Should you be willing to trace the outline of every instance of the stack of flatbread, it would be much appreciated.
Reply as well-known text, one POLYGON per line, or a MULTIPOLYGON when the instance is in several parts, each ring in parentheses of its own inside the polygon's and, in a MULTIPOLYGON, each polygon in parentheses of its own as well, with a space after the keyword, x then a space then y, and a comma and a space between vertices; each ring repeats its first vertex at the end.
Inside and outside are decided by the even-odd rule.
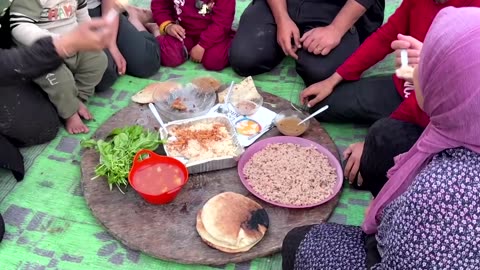
MULTIPOLYGON (((236 84, 232 90, 229 102, 234 103, 236 103, 243 100, 255 100, 260 98, 261 97, 257 90, 252 77, 250 76, 246 78, 243 81, 238 84, 236 84)), ((218 94, 219 103, 224 103, 224 102, 228 89, 226 89, 218 94)))
POLYGON ((267 212, 256 202, 242 195, 231 192, 226 192, 217 195, 209 200, 197 214, 197 223, 196 225, 197 231, 204 242, 210 246, 226 253, 236 253, 245 252, 249 250, 254 246, 264 237, 269 225, 269 220, 267 212))
MULTIPOLYGON (((166 100, 172 92, 182 87, 182 85, 176 82, 172 81, 165 81, 163 82, 156 82, 149 85, 142 90, 132 96, 132 101, 137 103, 144 104, 152 103, 166 100)), ((219 90, 221 86, 221 82, 212 77, 200 77, 192 80, 192 84, 199 88, 197 90, 201 93, 214 93, 219 90)))
POLYGON ((179 83, 171 81, 166 81, 164 82, 159 82, 153 83, 149 85, 139 92, 132 96, 131 100, 137 103, 144 104, 152 103, 166 100, 171 93, 173 91, 180 88, 181 86, 179 83))

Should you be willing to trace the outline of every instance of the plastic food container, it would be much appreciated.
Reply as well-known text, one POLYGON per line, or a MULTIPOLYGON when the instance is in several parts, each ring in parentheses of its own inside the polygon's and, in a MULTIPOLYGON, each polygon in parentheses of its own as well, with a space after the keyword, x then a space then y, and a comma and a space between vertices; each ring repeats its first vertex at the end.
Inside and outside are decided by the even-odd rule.
MULTIPOLYGON (((225 124, 230 135, 233 143, 236 148, 234 156, 221 156, 214 158, 202 160, 195 161, 191 161, 187 160, 185 164, 190 174, 194 174, 230 168, 237 166, 238 161, 240 157, 243 153, 244 149, 238 140, 237 134, 229 119, 223 115, 219 115, 215 116, 204 116, 190 119, 174 121, 167 124, 166 126, 167 130, 169 130, 177 126, 188 125, 192 125, 198 123, 214 123, 216 122, 225 124)), ((163 145, 163 146, 167 155, 173 157, 169 150, 169 141, 163 145)))
POLYGON ((254 114, 260 109, 263 104, 263 97, 259 95, 257 98, 251 99, 246 99, 230 100, 228 101, 232 106, 236 112, 240 115, 246 116, 250 116, 254 114))
POLYGON ((141 150, 134 156, 133 164, 128 177, 129 182, 133 189, 137 191, 142 198, 147 202, 153 204, 166 204, 174 200, 188 180, 189 174, 185 165, 175 158, 165 156, 161 156, 149 150, 141 150), (150 192, 154 190, 149 188, 149 192, 146 187, 150 185, 151 187, 156 186, 163 186, 164 190, 161 192, 150 192), (148 155, 143 160, 139 160, 142 155, 148 155), (146 176, 150 174, 149 180, 147 181, 146 176), (171 174, 172 171, 178 174, 171 174), (178 184, 174 182, 178 180, 178 184))
POLYGON ((155 104, 159 111, 159 113, 169 121, 182 120, 205 115, 215 104, 216 100, 216 93, 211 91, 206 91, 201 89, 193 83, 182 84, 178 83, 179 87, 171 91, 166 98, 155 103, 155 104))
POLYGON ((310 119, 300 125, 297 124, 307 117, 306 115, 298 111, 294 110, 284 110, 277 114, 274 120, 275 125, 279 131, 281 133, 286 136, 300 136, 308 130, 310 123, 310 119))

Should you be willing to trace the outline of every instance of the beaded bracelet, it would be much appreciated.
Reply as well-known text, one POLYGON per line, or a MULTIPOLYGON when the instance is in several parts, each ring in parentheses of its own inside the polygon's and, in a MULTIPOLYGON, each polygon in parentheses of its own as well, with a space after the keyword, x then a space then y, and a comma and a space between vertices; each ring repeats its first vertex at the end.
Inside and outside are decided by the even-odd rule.
POLYGON ((166 21, 162 23, 159 28, 161 34, 164 35, 166 34, 166 30, 168 26, 172 25, 174 23, 171 21, 166 21))

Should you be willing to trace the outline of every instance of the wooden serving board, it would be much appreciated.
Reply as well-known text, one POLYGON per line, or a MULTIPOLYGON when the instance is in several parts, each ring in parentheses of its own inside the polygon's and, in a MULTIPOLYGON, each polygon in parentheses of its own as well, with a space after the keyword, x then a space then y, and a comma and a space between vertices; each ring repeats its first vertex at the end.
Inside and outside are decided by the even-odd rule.
MULTIPOLYGON (((99 161, 99 155, 92 150, 87 150, 83 153, 81 166, 84 195, 87 203, 95 217, 100 221, 111 234, 131 249, 138 250, 157 258, 181 263, 192 264, 223 265, 229 263, 236 263, 270 255, 280 251, 284 237, 289 231, 295 227, 323 222, 327 220, 338 202, 339 194, 328 203, 312 209, 285 209, 265 203, 249 193, 242 184, 235 168, 194 175, 191 176, 187 184, 175 200, 167 205, 151 205, 147 203, 130 187, 124 195, 116 189, 110 191, 105 179, 90 180, 94 175, 94 170, 99 161), (270 227, 264 239, 249 251, 245 253, 233 254, 226 254, 211 248, 204 244, 198 235, 195 228, 197 212, 209 198, 226 191, 236 192, 248 196, 265 207, 270 219, 270 227)), ((133 104, 115 114, 100 127, 94 136, 96 138, 105 138, 112 129, 129 125, 138 124, 157 130, 159 126, 147 107, 133 104)), ((338 158, 338 150, 330 137, 317 121, 312 121, 310 128, 302 137, 321 144, 327 148, 338 158)), ((263 92, 264 100, 270 104, 276 104, 275 108, 265 105, 270 109, 277 112, 290 107, 290 102, 270 94, 263 92)), ((275 127, 260 139, 280 135, 275 127)))

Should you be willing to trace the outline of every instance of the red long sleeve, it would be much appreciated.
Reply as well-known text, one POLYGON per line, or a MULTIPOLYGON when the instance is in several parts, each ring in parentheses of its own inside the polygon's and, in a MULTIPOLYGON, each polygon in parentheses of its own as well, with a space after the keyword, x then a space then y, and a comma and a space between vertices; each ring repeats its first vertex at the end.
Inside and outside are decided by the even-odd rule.
POLYGON ((363 42, 361 46, 337 69, 337 73, 346 81, 358 80, 365 71, 383 59, 394 50, 391 49, 391 42, 397 39, 398 33, 409 34, 409 27, 411 3, 412 0, 404 0, 399 7, 384 25, 363 42))
POLYGON ((235 14, 235 0, 217 0, 212 10, 211 17, 211 22, 209 26, 201 33, 200 38, 199 45, 206 49, 207 49, 218 43, 223 41, 229 34, 233 30, 231 30, 235 14))
POLYGON ((158 25, 159 25, 166 21, 175 21, 176 19, 176 12, 175 12, 173 0, 152 0, 151 5, 152 15, 154 22, 158 25))
POLYGON ((424 128, 428 125, 429 121, 429 117, 420 108, 417 103, 415 94, 413 92, 412 95, 405 99, 393 113, 392 112, 391 118, 416 124, 424 128))

